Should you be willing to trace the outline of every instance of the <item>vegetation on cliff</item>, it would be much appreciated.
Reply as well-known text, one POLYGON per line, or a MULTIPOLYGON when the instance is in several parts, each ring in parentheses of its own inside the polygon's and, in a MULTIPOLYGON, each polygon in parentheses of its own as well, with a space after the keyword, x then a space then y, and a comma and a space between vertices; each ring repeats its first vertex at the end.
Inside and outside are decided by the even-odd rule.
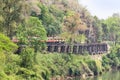
POLYGON ((87 9, 80 4, 79 5, 78 0, 26 0, 0 0, 0 55, 0 80, 49 80, 54 77, 59 76, 77 76, 88 75, 86 76, 93 75, 97 75, 102 73, 103 71, 108 70, 111 68, 120 68, 120 55, 119 44, 120 34, 119 29, 120 31, 120 15, 118 14, 114 14, 110 17, 104 20, 100 20, 95 16, 91 16, 91 15, 87 9), (84 42, 88 43, 95 42, 110 41, 110 45, 115 47, 110 52, 110 54, 105 55, 102 59, 102 61, 90 58, 90 55, 78 55, 80 56, 73 54, 60 54, 54 53, 42 54, 47 52, 41 52, 46 48, 45 46, 45 42, 47 38, 47 36, 61 36, 67 39, 65 40, 71 44, 75 42, 79 42, 80 43, 84 42), (20 46, 24 47, 19 52, 19 54, 15 54, 19 45, 20 46), (12 37, 14 39, 19 39, 19 42, 16 44, 11 41, 12 37))

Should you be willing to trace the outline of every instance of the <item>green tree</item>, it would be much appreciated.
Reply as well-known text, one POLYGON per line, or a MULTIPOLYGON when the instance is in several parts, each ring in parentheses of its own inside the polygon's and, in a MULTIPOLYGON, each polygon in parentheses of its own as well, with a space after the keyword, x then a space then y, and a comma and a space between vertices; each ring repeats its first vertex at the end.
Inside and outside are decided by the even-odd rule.
POLYGON ((87 29, 86 25, 82 22, 78 16, 79 16, 79 14, 71 13, 71 11, 69 15, 68 13, 68 17, 67 15, 64 21, 63 31, 62 35, 61 33, 62 37, 65 37, 63 38, 67 39, 67 41, 71 44, 75 43, 73 42, 78 42, 85 41, 86 38, 83 33, 82 37, 79 33, 79 29, 81 31, 83 31, 87 29))
POLYGON ((27 68, 32 68, 33 66, 35 61, 34 60, 34 54, 35 54, 33 49, 29 48, 24 48, 21 54, 22 61, 21 62, 21 66, 27 68))
POLYGON ((104 32, 106 35, 107 37, 108 35, 108 40, 109 40, 114 42, 119 41, 120 37, 119 38, 120 32, 119 33, 120 27, 120 22, 119 24, 120 20, 120 17, 113 16, 111 17, 107 18, 109 19, 104 20, 104 27, 107 27, 105 29, 107 30, 104 30, 104 32))
POLYGON ((99 42, 103 41, 102 40, 103 32, 101 20, 99 20, 95 15, 94 19, 93 23, 92 23, 94 31, 96 41, 99 42))
POLYGON ((17 45, 13 43, 10 39, 3 34, 0 33, 0 52, 8 53, 12 53, 16 51, 14 50, 17 50, 17 45))
POLYGON ((47 32, 47 36, 55 36, 59 34, 60 34, 61 30, 61 25, 62 27, 61 23, 61 19, 62 20, 60 17, 63 16, 61 15, 58 14, 60 13, 54 13, 58 11, 59 10, 57 10, 52 7, 50 7, 50 8, 42 4, 40 5, 41 13, 42 14, 36 16, 42 21, 42 23, 44 26, 47 32), (58 15, 60 16, 59 18, 58 15))
POLYGON ((4 33, 11 38, 12 38, 12 37, 14 34, 19 23, 22 19, 21 20, 22 7, 23 9, 22 4, 22 2, 25 2, 22 0, 0 0, 0 5, 1 3, 0 8, 0 32, 4 33))
POLYGON ((28 18, 25 22, 26 23, 21 24, 19 28, 18 29, 17 34, 19 41, 20 39, 19 44, 25 44, 29 46, 34 48, 36 53, 37 51, 42 49, 45 48, 45 41, 47 37, 46 36, 46 32, 41 22, 38 18, 34 17, 32 17, 28 18))
POLYGON ((0 74, 0 78, 1 80, 5 80, 9 78, 8 77, 6 73, 8 72, 6 71, 5 73, 5 68, 6 68, 8 63, 13 64, 9 62, 11 61, 13 57, 11 59, 11 55, 14 55, 11 53, 14 53, 17 49, 17 45, 12 42, 8 37, 1 33, 0 34, 0 70, 1 70, 0 74))
POLYGON ((86 38, 84 34, 80 35, 82 34, 79 34, 79 31, 83 31, 87 29, 85 28, 87 28, 85 24, 83 23, 82 22, 78 16, 80 15, 78 14, 77 14, 73 13, 75 14, 70 14, 68 17, 67 15, 64 21, 63 32, 61 35, 61 37, 63 37, 67 42, 68 43, 70 44, 71 48, 70 52, 72 52, 72 49, 74 42, 80 42, 80 43, 82 42, 80 41, 85 42, 86 38))

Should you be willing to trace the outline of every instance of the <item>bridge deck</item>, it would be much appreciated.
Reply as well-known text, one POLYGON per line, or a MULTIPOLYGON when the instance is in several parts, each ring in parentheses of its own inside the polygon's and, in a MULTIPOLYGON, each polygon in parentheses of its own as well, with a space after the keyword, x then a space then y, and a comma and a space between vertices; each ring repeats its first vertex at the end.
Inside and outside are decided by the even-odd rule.
POLYGON ((106 53, 108 51, 107 44, 105 43, 98 43, 84 44, 75 44, 71 45, 63 43, 48 43, 47 46, 47 51, 52 52, 66 53, 70 53, 71 52, 77 54, 85 54, 83 53, 88 52, 90 54, 95 54, 106 53))

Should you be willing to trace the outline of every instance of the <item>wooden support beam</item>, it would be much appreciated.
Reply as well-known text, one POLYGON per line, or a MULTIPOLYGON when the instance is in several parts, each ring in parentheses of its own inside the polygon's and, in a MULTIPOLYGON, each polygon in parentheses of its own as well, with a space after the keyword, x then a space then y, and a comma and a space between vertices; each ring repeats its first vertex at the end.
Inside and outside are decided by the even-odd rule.
POLYGON ((77 46, 75 44, 73 47, 73 53, 77 53, 78 49, 77 51, 77 46))
POLYGON ((103 43, 98 44, 100 43, 90 44, 77 44, 73 45, 73 47, 70 46, 70 45, 62 43, 58 44, 51 44, 49 43, 47 47, 47 51, 52 52, 57 52, 68 53, 72 52, 73 53, 82 54, 86 51, 90 53, 91 54, 97 54, 107 52, 108 46, 107 48, 107 44, 101 44, 103 43))
POLYGON ((65 51, 65 46, 63 46, 65 45, 61 46, 61 53, 64 53, 65 51))
POLYGON ((58 51, 60 54, 61 50, 61 46, 58 46, 58 51))
POLYGON ((55 46, 54 48, 54 52, 58 52, 58 46, 55 46))

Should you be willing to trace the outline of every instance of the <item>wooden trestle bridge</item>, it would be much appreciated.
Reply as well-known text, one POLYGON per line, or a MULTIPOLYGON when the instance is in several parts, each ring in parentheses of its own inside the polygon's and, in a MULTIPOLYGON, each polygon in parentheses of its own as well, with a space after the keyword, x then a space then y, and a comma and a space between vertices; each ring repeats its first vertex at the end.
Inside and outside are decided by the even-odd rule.
MULTIPOLYGON (((63 41, 61 40, 53 40, 51 39, 46 41, 47 45, 47 51, 50 52, 66 53, 83 54, 85 54, 83 53, 88 52, 90 54, 95 54, 93 55, 98 54, 107 53, 109 49, 108 45, 105 43, 91 43, 81 44, 77 43, 72 45, 73 46, 70 45, 65 43, 63 39, 63 41)), ((20 46, 17 52, 18 54, 20 52, 21 48, 20 46)), ((13 40, 13 42, 18 42, 18 40, 16 41, 17 40, 13 40)))
POLYGON ((72 46, 68 44, 62 43, 47 43, 47 50, 48 52, 52 52, 67 53, 81 54, 85 54, 83 53, 88 52, 90 54, 95 54, 93 55, 98 54, 107 53, 108 51, 108 45, 105 43, 96 43, 82 44, 73 44, 72 46))

